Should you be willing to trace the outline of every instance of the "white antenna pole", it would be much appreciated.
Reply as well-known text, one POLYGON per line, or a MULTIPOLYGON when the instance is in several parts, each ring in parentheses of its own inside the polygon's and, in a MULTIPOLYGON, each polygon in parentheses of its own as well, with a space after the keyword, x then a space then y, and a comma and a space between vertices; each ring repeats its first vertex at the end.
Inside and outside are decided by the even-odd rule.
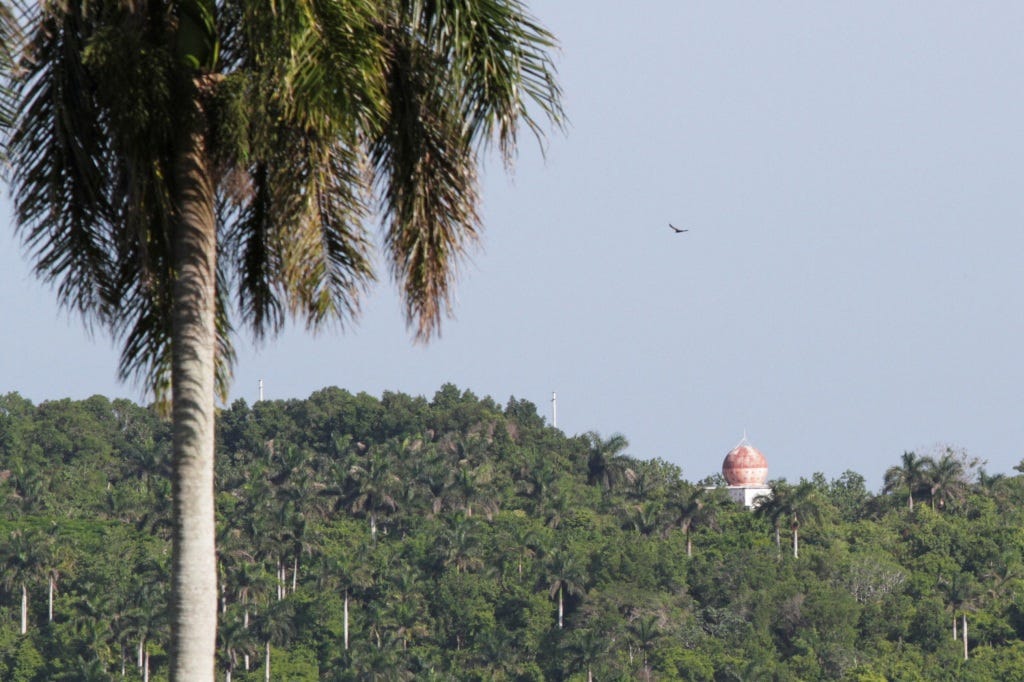
POLYGON ((259 394, 258 401, 262 402, 264 398, 264 390, 263 392, 264 383, 262 379, 260 379, 258 383, 259 389, 259 394))
POLYGON ((557 428, 557 395, 554 391, 552 394, 552 426, 557 428))

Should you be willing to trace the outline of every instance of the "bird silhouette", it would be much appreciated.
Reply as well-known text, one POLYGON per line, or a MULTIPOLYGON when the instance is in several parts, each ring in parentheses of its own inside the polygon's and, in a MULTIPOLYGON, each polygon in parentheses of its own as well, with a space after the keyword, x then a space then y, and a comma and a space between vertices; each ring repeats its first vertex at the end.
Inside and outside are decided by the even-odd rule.
POLYGON ((688 232, 688 229, 681 229, 676 227, 670 223, 669 222, 669 227, 677 234, 681 233, 688 232))

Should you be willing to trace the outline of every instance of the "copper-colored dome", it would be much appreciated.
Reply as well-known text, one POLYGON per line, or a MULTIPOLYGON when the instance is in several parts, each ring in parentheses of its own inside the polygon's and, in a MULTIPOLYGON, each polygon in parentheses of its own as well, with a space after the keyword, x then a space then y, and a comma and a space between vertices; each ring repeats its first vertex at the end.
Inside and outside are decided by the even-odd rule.
POLYGON ((762 486, 766 483, 768 474, 767 461, 763 454, 744 440, 727 454, 723 462, 722 472, 729 486, 762 486))

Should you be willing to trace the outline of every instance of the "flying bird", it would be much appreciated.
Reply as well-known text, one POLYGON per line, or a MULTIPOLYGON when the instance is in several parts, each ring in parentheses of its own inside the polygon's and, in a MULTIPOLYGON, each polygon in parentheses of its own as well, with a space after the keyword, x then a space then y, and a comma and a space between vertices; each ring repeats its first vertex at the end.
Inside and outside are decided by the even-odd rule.
POLYGON ((670 223, 669 222, 669 227, 677 234, 685 232, 688 232, 688 229, 681 229, 676 227, 670 223))

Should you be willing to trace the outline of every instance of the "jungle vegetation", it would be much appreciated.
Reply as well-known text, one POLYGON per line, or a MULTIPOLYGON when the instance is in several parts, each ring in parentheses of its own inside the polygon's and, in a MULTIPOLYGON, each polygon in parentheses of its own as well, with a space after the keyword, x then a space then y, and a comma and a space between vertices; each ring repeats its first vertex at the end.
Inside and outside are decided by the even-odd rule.
MULTIPOLYGON (((881 491, 869 491, 860 472, 771 481, 772 494, 753 512, 729 502, 711 478, 693 481, 671 462, 632 455, 624 435, 566 434, 550 426, 529 401, 510 398, 505 404, 447 384, 429 398, 387 391, 379 397, 327 387, 303 399, 234 403, 219 410, 216 423, 216 496, 218 592, 217 677, 228 681, 285 680, 1012 680, 1024 667, 1024 476, 991 474, 960 451, 894 454, 881 491)), ((172 556, 171 426, 151 407, 101 396, 39 403, 9 392, 0 401, 0 680, 168 680, 168 597, 172 556)))

